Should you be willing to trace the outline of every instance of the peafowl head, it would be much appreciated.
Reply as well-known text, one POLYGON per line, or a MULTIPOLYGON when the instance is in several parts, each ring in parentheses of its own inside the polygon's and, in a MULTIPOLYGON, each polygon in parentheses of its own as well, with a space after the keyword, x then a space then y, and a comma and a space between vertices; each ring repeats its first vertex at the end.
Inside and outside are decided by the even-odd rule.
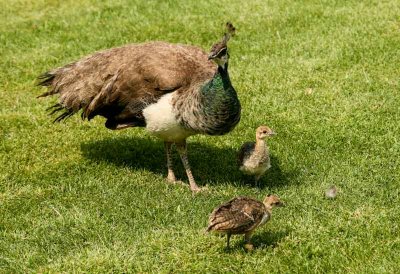
POLYGON ((267 126, 261 126, 257 128, 256 133, 256 138, 260 140, 264 140, 266 138, 270 136, 273 136, 277 134, 272 130, 272 129, 267 126))
POLYGON ((286 205, 281 201, 279 197, 273 194, 270 194, 265 197, 263 202, 266 206, 270 208, 277 207, 282 207, 286 205))
POLYGON ((229 57, 228 49, 227 47, 227 43, 232 36, 234 35, 235 31, 235 27, 229 22, 225 24, 227 30, 224 35, 223 40, 213 45, 209 54, 208 58, 209 60, 213 60, 217 63, 219 67, 220 67, 226 70, 229 57))

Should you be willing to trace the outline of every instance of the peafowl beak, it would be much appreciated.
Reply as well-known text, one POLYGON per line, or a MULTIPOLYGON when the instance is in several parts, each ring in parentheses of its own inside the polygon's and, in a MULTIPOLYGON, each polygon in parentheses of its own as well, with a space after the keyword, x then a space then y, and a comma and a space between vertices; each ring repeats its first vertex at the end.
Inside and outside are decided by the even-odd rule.
POLYGON ((286 204, 282 202, 280 202, 275 206, 280 207, 286 207, 286 204))

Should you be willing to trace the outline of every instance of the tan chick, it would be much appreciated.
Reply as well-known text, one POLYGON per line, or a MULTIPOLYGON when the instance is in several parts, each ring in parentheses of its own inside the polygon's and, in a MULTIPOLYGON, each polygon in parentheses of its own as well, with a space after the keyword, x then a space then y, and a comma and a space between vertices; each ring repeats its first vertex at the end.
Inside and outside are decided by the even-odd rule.
POLYGON ((244 143, 239 151, 238 156, 238 165, 240 170, 245 174, 249 175, 253 175, 255 179, 255 183, 259 182, 258 181, 271 166, 270 163, 269 149, 266 143, 266 138, 276 134, 272 129, 267 126, 259 126, 256 131, 256 142, 248 142, 244 143))
POLYGON ((209 218, 209 224, 207 230, 209 232, 227 233, 227 247, 229 248, 230 237, 234 234, 245 234, 245 248, 248 250, 252 250, 253 246, 250 242, 251 236, 256 228, 266 223, 271 218, 272 208, 276 206, 283 206, 283 202, 275 195, 267 195, 263 202, 247 197, 238 197, 231 200, 214 209, 209 218))

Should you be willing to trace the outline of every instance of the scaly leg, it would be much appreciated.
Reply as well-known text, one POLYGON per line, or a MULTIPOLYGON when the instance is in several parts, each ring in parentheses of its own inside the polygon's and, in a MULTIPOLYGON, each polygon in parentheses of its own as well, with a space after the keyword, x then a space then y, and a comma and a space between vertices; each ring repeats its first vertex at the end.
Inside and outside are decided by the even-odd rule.
POLYGON ((176 182, 176 178, 173 169, 173 165, 171 152, 173 143, 169 142, 164 142, 165 150, 166 150, 167 164, 168 174, 167 179, 169 182, 174 183, 176 182))
POLYGON ((187 154, 187 149, 186 142, 184 139, 184 141, 180 143, 176 143, 176 147, 180 156, 185 169, 189 180, 190 188, 194 193, 201 191, 201 187, 200 189, 195 182, 194 178, 192 174, 188 159, 187 154))

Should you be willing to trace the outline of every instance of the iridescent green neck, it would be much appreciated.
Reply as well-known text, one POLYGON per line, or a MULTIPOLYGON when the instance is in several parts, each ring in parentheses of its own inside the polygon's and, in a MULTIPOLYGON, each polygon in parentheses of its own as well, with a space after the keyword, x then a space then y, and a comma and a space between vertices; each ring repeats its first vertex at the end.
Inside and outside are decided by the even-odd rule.
POLYGON ((225 69, 219 66, 218 65, 218 70, 212 79, 203 86, 200 91, 201 95, 201 105, 204 115, 208 121, 207 133, 213 135, 220 135, 228 132, 239 122, 240 118, 241 107, 236 92, 231 83, 227 69, 227 63, 225 69))
POLYGON ((236 97, 236 92, 232 86, 231 83, 229 75, 227 69, 227 63, 225 69, 219 66, 218 65, 218 70, 212 79, 204 85, 201 89, 201 93, 205 96, 210 96, 214 97, 217 94, 221 95, 221 97, 219 96, 216 97, 223 99, 221 98, 226 97, 222 95, 235 95, 236 97))

